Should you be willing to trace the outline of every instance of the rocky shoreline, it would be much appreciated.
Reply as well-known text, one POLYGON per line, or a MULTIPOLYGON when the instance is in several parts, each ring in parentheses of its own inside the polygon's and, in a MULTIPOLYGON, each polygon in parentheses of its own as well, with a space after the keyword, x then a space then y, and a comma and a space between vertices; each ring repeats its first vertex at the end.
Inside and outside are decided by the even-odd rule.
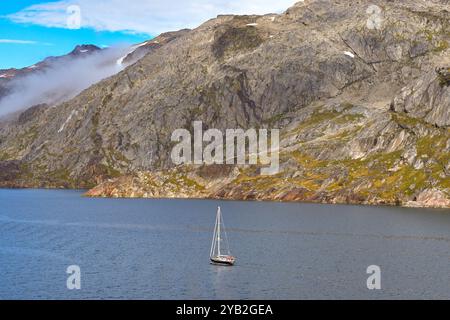
POLYGON ((298 188, 285 191, 284 186, 277 184, 277 190, 271 187, 264 192, 256 193, 252 191, 245 192, 240 189, 234 189, 230 187, 239 175, 220 180, 216 179, 209 183, 197 175, 190 174, 189 176, 177 175, 173 173, 168 175, 164 173, 142 173, 132 176, 125 176, 104 182, 86 192, 86 197, 118 198, 188 199, 208 199, 242 201, 300 202, 330 204, 375 205, 384 205, 423 208, 450 208, 450 201, 441 190, 426 190, 420 193, 418 197, 413 200, 403 202, 397 199, 395 201, 376 198, 369 199, 354 193, 344 193, 326 194, 318 192, 311 193, 304 189, 298 188))

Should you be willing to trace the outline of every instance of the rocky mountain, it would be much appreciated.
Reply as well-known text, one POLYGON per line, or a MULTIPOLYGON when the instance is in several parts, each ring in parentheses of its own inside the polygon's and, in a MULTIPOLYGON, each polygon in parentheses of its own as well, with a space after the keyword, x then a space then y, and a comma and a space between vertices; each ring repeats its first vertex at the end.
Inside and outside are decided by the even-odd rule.
POLYGON ((125 56, 118 61, 118 63, 123 64, 129 65, 137 61, 149 53, 160 48, 170 42, 180 37, 190 31, 189 29, 184 29, 174 32, 170 32, 164 33, 149 41, 144 42, 131 47, 131 51, 125 56))
POLYGON ((283 13, 260 16, 220 16, 161 45, 148 44, 150 48, 141 59, 117 74, 90 87, 71 100, 58 105, 40 105, 27 110, 18 119, 0 124, 0 184, 5 187, 41 187, 94 188, 87 194, 93 196, 148 197, 188 197, 379 204, 450 207, 450 55, 449 2, 445 0, 415 1, 311 0, 298 3, 283 13), (224 131, 228 128, 280 128, 280 173, 268 176, 260 175, 260 165, 174 165, 169 157, 172 149, 171 134, 176 128, 192 130, 192 121, 202 121, 205 128, 216 128, 224 131))

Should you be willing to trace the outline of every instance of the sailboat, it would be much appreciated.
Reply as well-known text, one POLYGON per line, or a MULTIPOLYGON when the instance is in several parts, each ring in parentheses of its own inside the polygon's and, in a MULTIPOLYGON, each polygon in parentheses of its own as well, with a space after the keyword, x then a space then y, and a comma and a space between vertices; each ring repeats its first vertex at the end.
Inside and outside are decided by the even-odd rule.
POLYGON ((212 264, 225 265, 232 266, 235 262, 236 259, 230 253, 227 236, 225 230, 221 214, 221 209, 218 207, 215 225, 212 243, 210 253, 210 259, 212 264), (223 242, 222 236, 224 236, 225 242, 225 248, 223 245, 222 240, 223 242))

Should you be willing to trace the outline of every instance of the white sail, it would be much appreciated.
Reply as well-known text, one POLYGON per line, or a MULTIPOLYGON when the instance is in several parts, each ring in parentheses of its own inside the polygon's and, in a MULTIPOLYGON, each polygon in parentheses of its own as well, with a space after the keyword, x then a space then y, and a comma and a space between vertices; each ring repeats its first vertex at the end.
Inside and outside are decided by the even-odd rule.
POLYGON ((218 223, 218 215, 217 213, 215 224, 213 236, 211 247, 210 253, 210 257, 212 257, 214 256, 214 252, 216 247, 217 239, 216 239, 218 223))
POLYGON ((221 236, 221 232, 220 234, 221 228, 221 214, 220 207, 218 207, 217 217, 218 221, 217 232, 217 249, 218 247, 217 253, 218 251, 217 256, 220 256, 221 254, 220 250, 221 236))
POLYGON ((228 255, 230 254, 230 250, 229 249, 227 236, 224 228, 223 223, 220 206, 218 208, 214 230, 210 253, 210 257, 218 257, 222 256, 223 249, 225 249, 228 255), (223 242, 222 236, 224 236, 225 240, 225 248, 222 245, 222 240, 223 242))

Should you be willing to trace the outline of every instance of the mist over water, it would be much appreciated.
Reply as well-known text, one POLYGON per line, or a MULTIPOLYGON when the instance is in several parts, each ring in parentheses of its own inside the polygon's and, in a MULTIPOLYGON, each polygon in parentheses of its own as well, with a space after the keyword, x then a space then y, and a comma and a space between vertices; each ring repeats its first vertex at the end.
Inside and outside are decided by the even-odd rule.
POLYGON ((39 104, 46 103, 50 105, 54 105, 68 100, 74 97, 85 89, 98 82, 123 70, 125 67, 116 61, 130 52, 130 46, 120 45, 79 57, 68 56, 51 62, 45 69, 36 71, 24 76, 19 76, 8 83, 7 88, 10 93, 0 100, 0 117, 20 111, 23 111, 32 106, 39 104))

